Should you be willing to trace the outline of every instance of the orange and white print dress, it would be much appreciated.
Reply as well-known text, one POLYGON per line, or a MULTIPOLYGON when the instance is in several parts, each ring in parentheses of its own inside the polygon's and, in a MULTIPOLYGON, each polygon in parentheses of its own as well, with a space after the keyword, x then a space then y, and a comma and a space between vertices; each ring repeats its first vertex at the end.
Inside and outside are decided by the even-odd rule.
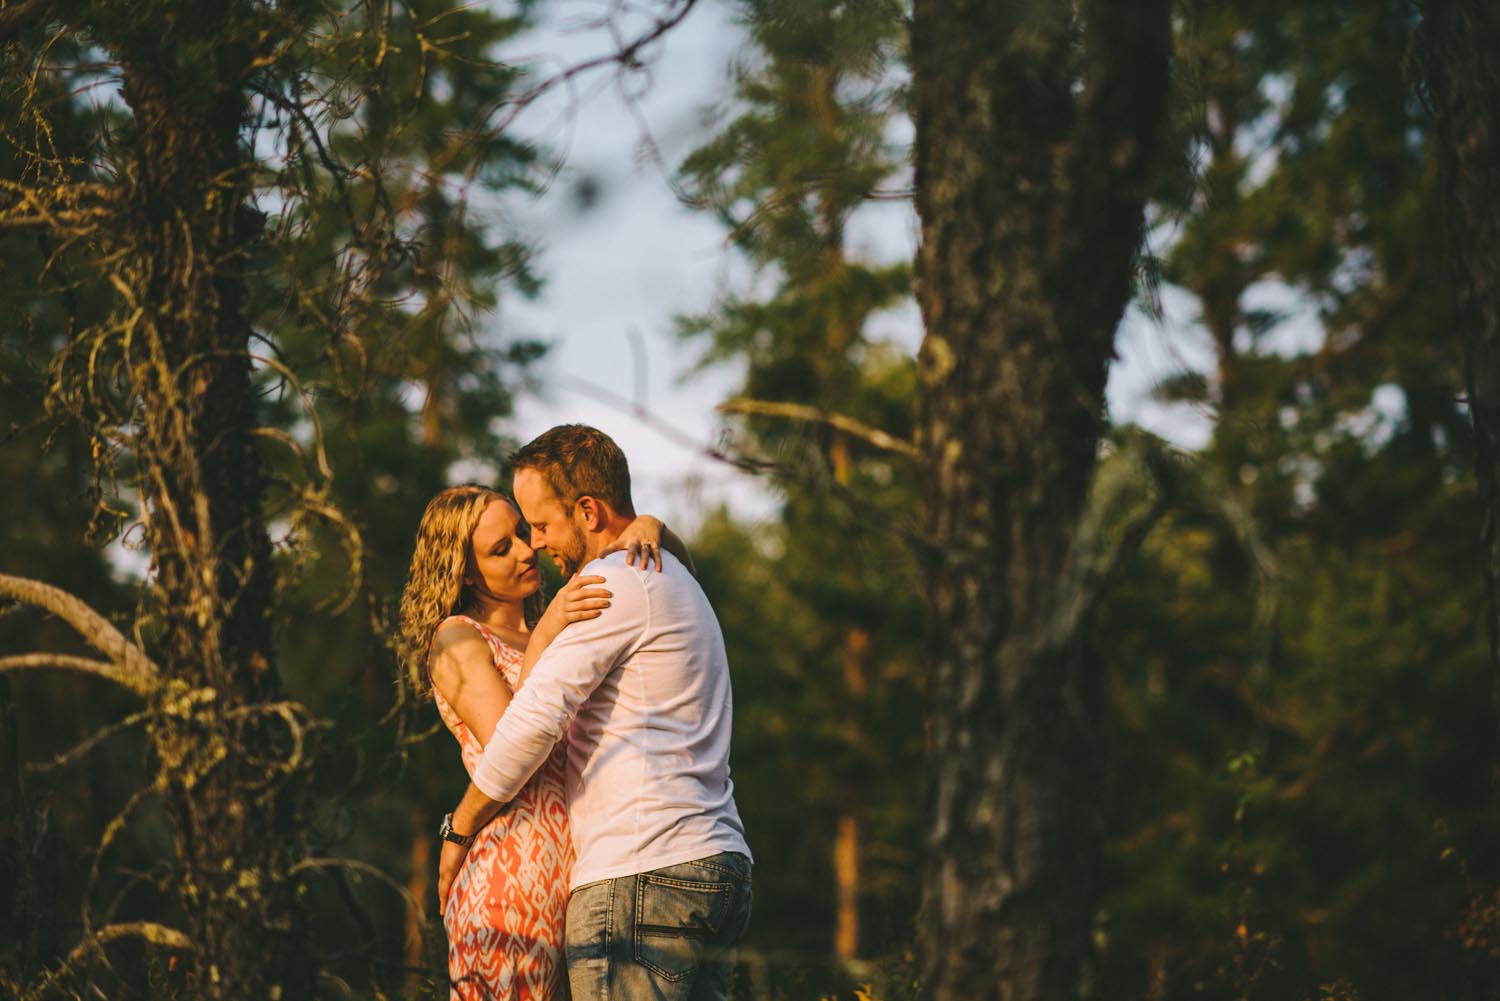
MULTIPOLYGON (((442 917, 448 939, 451 1001, 549 1001, 568 997, 563 931, 573 857, 564 784, 565 749, 561 742, 521 792, 478 834, 451 889, 442 917)), ((482 754, 482 745, 435 687, 433 693, 441 718, 459 744, 464 764, 471 776, 482 754)), ((465 616, 453 616, 477 629, 493 650, 495 668, 514 692, 518 687, 523 654, 502 642, 480 623, 465 616)))

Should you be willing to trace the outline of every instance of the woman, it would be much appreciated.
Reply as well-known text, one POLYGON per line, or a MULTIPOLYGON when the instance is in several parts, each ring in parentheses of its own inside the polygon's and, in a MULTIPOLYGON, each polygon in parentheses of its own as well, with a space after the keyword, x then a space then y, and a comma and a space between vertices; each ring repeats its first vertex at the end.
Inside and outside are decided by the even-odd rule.
MULTIPOLYGON (((566 584, 542 614, 539 571, 526 524, 506 497, 482 486, 458 486, 439 493, 428 505, 421 522, 401 610, 401 647, 410 680, 420 692, 430 687, 441 717, 459 744, 463 763, 471 774, 501 714, 543 650, 568 623, 596 617, 609 605, 609 592, 589 585, 602 584, 603 577, 578 577, 566 584)), ((563 784, 564 753, 561 744, 515 800, 476 837, 443 909, 453 1001, 543 999, 567 996, 562 932, 572 854, 563 784)), ((664 542, 675 551, 682 544, 655 519, 643 515, 613 546, 645 561, 664 542)))

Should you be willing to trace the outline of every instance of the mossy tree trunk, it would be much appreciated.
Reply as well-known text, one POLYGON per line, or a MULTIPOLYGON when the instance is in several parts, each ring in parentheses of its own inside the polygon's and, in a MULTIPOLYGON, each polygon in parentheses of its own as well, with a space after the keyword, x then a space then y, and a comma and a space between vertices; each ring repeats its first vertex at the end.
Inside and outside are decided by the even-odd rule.
POLYGON ((295 771, 296 717, 280 713, 271 631, 274 571, 262 504, 264 483, 255 445, 256 422, 249 326, 244 314, 246 248, 255 235, 247 203, 250 173, 241 133, 255 47, 267 45, 264 19, 246 4, 169 3, 132 23, 112 24, 117 14, 100 12, 99 35, 121 61, 124 99, 132 113, 118 235, 128 252, 116 275, 128 337, 125 362, 138 400, 135 451, 146 509, 146 537, 153 564, 156 630, 152 651, 171 687, 151 728, 177 853, 176 886, 198 994, 212 998, 305 997, 312 993, 304 933, 298 926, 293 869, 301 842, 292 818, 285 780, 295 771))
POLYGON ((1072 999, 1085 976, 1095 902, 1098 672, 1064 609, 1075 537, 1103 426, 1103 394, 1116 326, 1131 293, 1133 260, 1141 239, 1147 171, 1167 92, 1170 39, 1167 2, 1051 4, 916 0, 912 32, 917 201, 921 224, 918 295, 927 331, 919 359, 922 446, 927 474, 928 580, 934 665, 931 734, 934 785, 924 955, 931 998, 1072 999))

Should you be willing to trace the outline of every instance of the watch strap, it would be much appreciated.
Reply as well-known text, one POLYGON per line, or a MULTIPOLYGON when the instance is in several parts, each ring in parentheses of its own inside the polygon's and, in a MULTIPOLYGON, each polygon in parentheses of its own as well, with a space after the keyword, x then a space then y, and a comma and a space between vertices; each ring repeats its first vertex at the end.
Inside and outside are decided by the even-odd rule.
POLYGON ((440 826, 439 833, 440 838, 466 848, 470 846, 475 838, 475 834, 464 835, 455 831, 452 825, 452 812, 444 815, 440 826))

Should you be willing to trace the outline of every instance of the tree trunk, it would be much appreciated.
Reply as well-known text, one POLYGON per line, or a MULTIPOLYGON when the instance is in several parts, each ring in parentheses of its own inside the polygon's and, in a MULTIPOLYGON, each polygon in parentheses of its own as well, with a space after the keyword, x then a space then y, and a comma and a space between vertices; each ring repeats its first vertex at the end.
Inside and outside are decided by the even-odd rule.
POLYGON ((850 811, 844 811, 837 820, 833 855, 836 887, 836 913, 834 941, 835 956, 843 963, 854 961, 858 955, 860 930, 859 913, 861 840, 859 818, 850 811))
POLYGON ((137 439, 159 623, 155 657, 168 678, 181 683, 151 728, 167 784, 163 794, 174 828, 183 929, 196 945, 190 961, 196 993, 208 998, 301 997, 312 993, 304 937, 299 931, 291 869, 301 840, 291 820, 284 785, 298 765, 287 757, 299 743, 298 718, 267 711, 280 689, 273 666, 270 615, 274 581, 262 506, 263 482, 253 436, 256 424, 242 268, 249 233, 245 205, 250 175, 239 145, 253 25, 237 20, 236 5, 185 4, 173 16, 152 20, 154 36, 109 39, 123 67, 123 96, 133 112, 124 236, 128 252, 116 278, 132 333, 127 357, 141 406, 137 439))
MULTIPOLYGON (((848 963, 856 959, 860 949, 860 922, 862 827, 858 805, 850 801, 844 806, 837 820, 833 856, 836 890, 834 942, 835 954, 840 961, 848 963)), ((843 678, 850 705, 850 718, 845 727, 845 737, 851 748, 857 748, 864 742, 855 708, 862 705, 868 694, 868 661, 870 650, 870 633, 862 628, 852 625, 845 634, 843 645, 843 678)))
POLYGON ((1428 88, 1436 111, 1439 151, 1448 203, 1449 259, 1456 285, 1456 317, 1466 357, 1469 406, 1475 430, 1476 477, 1482 506, 1481 555, 1487 589, 1486 619, 1491 651, 1492 697, 1500 714, 1500 65, 1494 57, 1500 42, 1500 9, 1490 0, 1431 0, 1424 7, 1428 88))
MULTIPOLYGON (((836 824, 832 858, 835 888, 834 954, 843 964, 855 961, 860 949, 860 914, 862 841, 858 801, 856 797, 842 805, 836 824)), ((851 624, 845 633, 842 644, 842 674, 849 712, 842 728, 850 753, 856 753, 863 742, 860 708, 866 699, 868 686, 867 667, 870 643, 868 631, 851 624)), ((853 465, 847 436, 835 430, 830 437, 829 459, 834 481, 841 487, 848 488, 853 465)), ((850 340, 848 326, 838 317, 831 322, 831 358, 842 358, 850 340)), ((831 269, 838 272, 843 266, 842 247, 833 244, 828 255, 831 269)), ((838 226, 829 212, 824 221, 831 231, 838 226)), ((856 583, 846 577, 840 584, 852 588, 856 583)))
POLYGON ((1074 630, 1060 626, 1074 532, 1086 495, 1102 425, 1104 387, 1115 327, 1128 299, 1143 218, 1146 168, 1166 99, 1170 36, 1166 0, 1129 4, 1045 4, 916 0, 912 32, 917 204, 922 226, 918 290, 927 333, 919 357, 922 444, 927 480, 927 576, 934 669, 931 744, 934 759, 924 955, 927 989, 931 998, 1072 999, 1084 977, 1095 904, 1097 677, 1074 630))

